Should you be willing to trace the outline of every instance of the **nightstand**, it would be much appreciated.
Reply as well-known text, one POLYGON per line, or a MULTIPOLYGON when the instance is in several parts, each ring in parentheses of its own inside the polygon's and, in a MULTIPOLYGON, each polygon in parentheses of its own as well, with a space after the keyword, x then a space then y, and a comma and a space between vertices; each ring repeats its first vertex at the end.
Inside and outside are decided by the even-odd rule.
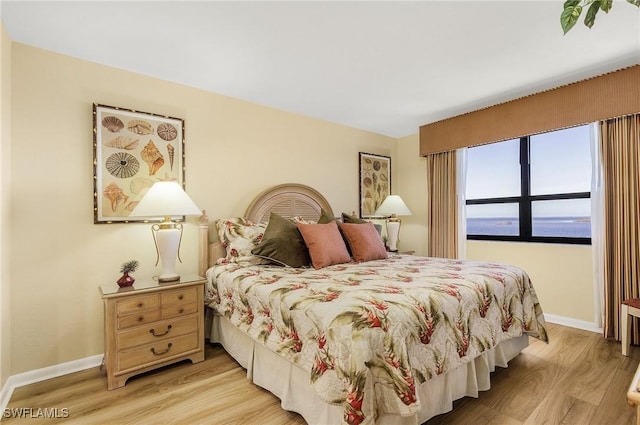
POLYGON ((100 286, 104 307, 105 358, 104 363, 106 368, 108 389, 110 390, 124 386, 129 377, 176 362, 188 359, 195 363, 204 361, 204 285, 207 280, 199 276, 183 276, 179 283, 166 284, 155 281, 136 281, 133 286, 120 288, 115 284, 100 286))

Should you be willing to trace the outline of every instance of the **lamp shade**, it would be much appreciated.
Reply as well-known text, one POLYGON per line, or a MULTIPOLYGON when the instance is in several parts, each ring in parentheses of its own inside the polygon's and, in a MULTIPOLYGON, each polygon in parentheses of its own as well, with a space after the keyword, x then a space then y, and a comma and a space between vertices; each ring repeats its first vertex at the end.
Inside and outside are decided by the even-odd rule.
POLYGON ((400 196, 396 195, 389 195, 375 212, 376 215, 392 216, 401 215, 412 215, 412 213, 400 196))
POLYGON ((172 181, 154 183, 131 213, 130 216, 145 217, 163 217, 168 216, 199 215, 203 213, 191 199, 177 182, 172 181))
POLYGON ((171 222, 171 216, 201 215, 201 211, 190 198, 178 183, 174 181, 167 182, 155 182, 131 213, 131 216, 144 217, 164 217, 164 221, 160 224, 153 224, 152 231, 158 256, 158 260, 162 260, 163 272, 158 278, 158 282, 174 282, 179 281, 180 277, 175 271, 176 256, 180 261, 179 254, 180 242, 182 238, 182 224, 171 222))

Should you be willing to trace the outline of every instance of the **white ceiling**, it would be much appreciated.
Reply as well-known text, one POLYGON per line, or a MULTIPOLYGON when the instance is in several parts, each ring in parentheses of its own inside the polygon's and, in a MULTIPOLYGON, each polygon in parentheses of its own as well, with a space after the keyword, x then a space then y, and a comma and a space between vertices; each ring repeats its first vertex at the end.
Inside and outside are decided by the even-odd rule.
POLYGON ((112 1, 108 2, 0 1, 0 15, 11 40, 76 57, 289 111, 395 137, 416 134, 420 125, 623 67, 640 63, 640 11, 624 1, 615 1, 610 14, 600 13, 591 31, 580 23, 564 37, 559 22, 563 1, 412 1, 252 2, 112 1))

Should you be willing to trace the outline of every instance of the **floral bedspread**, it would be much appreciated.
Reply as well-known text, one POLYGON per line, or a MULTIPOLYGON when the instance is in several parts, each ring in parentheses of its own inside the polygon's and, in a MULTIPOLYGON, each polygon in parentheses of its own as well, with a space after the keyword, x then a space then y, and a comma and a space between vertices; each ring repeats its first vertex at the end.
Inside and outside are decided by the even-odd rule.
POLYGON ((217 265, 209 270, 205 299, 207 305, 252 337, 309 372, 311 385, 325 402, 340 404, 344 408, 343 424, 374 424, 377 416, 387 413, 410 415, 421 409, 415 386, 461 365, 505 340, 525 334, 547 341, 543 316, 535 291, 527 274, 517 267, 501 264, 399 255, 383 260, 332 266, 320 270, 287 268, 271 266, 228 264, 217 265))

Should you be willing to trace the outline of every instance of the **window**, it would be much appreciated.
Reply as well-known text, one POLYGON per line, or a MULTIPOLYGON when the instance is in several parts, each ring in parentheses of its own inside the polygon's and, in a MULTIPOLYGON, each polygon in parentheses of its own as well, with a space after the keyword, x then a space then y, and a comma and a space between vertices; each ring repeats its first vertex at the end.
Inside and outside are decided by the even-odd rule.
POLYGON ((557 131, 470 148, 467 155, 466 205, 467 239, 586 244, 591 244, 590 203, 591 163, 590 152, 590 128, 586 125, 557 131))

